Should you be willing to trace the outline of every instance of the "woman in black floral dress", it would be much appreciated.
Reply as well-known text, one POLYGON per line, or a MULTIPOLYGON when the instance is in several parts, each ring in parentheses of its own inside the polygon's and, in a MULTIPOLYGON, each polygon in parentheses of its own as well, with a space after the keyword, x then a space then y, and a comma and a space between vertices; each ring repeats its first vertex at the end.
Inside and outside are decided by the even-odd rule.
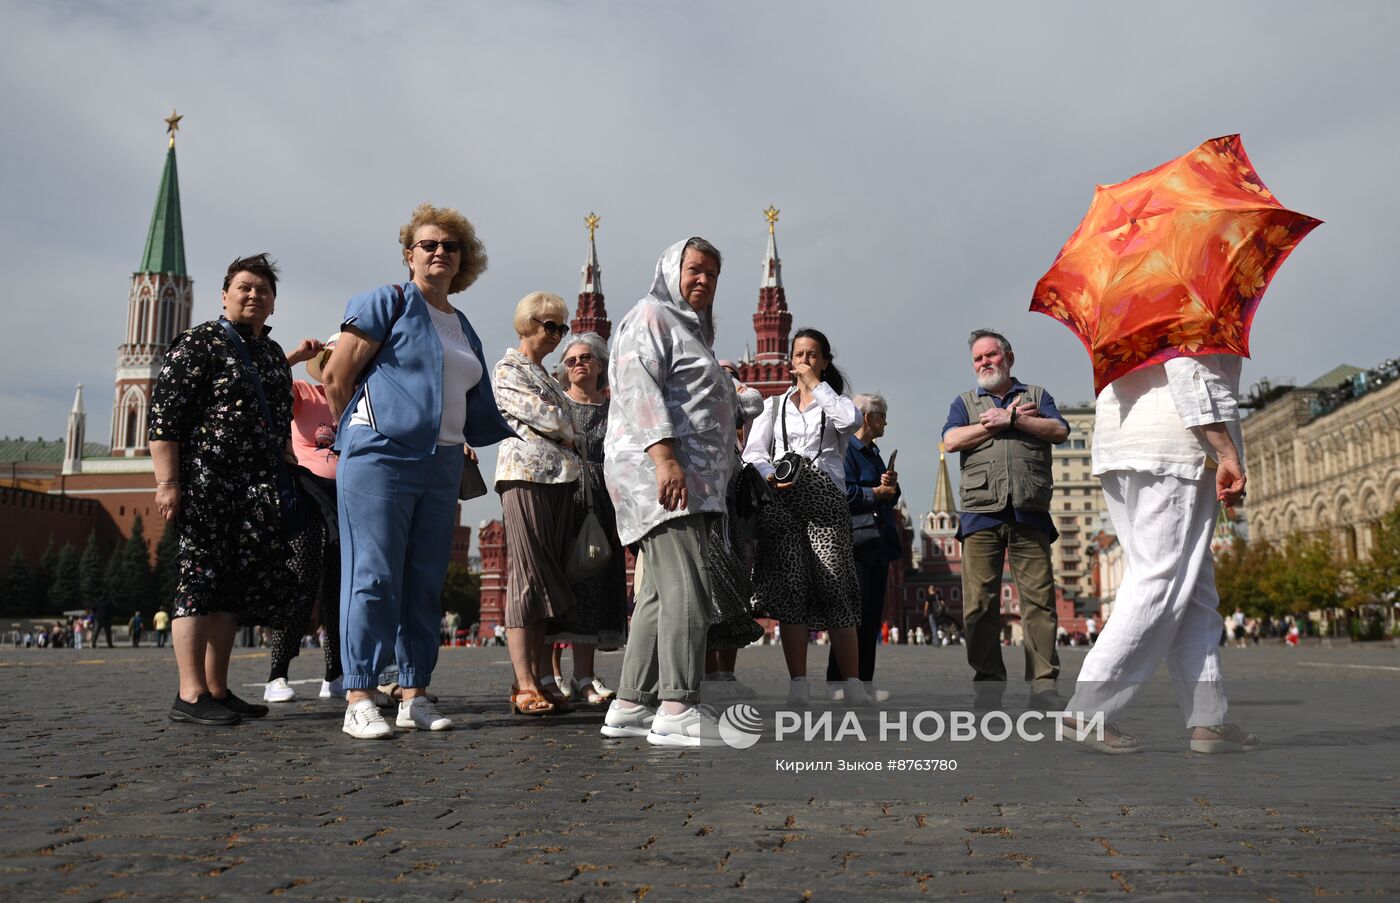
MULTIPOLYGON (((595 333, 583 333, 565 346, 558 373, 567 390, 566 394, 580 446, 586 456, 590 493, 595 513, 613 548, 608 563, 600 572, 572 586, 576 604, 559 622, 550 639, 556 643, 571 644, 574 674, 569 688, 574 699, 591 704, 604 704, 615 695, 594 673, 594 653, 597 647, 616 648, 624 644, 626 624, 626 581, 624 552, 618 539, 615 513, 603 479, 603 445, 607 427, 609 402, 604 391, 608 357, 606 343, 595 333)), ((582 484, 575 494, 575 525, 581 522, 586 513, 582 484)), ((554 646, 554 668, 557 680, 561 677, 560 646, 554 646)))
POLYGON ((278 625, 289 606, 288 590, 294 585, 279 510, 278 469, 289 444, 292 415, 291 374, 281 347, 269 337, 265 322, 275 306, 277 268, 264 254, 233 261, 224 279, 222 318, 192 327, 174 340, 167 352, 150 404, 149 442, 157 479, 156 506, 163 517, 178 524, 180 574, 173 614, 173 637, 180 674, 180 690, 170 713, 171 720, 223 726, 267 714, 267 707, 248 703, 231 693, 227 683, 228 664, 237 624, 278 625), (270 423, 263 415, 256 388, 224 323, 229 322, 257 372, 271 413, 270 423))

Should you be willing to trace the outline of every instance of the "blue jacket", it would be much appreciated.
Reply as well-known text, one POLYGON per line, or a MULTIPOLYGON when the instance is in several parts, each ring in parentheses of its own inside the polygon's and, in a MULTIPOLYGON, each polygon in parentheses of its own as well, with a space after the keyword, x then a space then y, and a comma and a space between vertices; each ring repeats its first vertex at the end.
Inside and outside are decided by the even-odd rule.
MULTIPOLYGON (((443 409, 442 346, 428 311, 428 303, 412 280, 403 286, 405 304, 400 307, 397 290, 391 284, 350 299, 341 328, 352 326, 381 345, 363 381, 357 387, 342 414, 338 436, 342 436, 362 398, 366 401, 367 415, 373 429, 403 445, 416 458, 435 453, 443 409), (395 322, 395 312, 403 310, 395 322)), ((484 367, 481 380, 467 392, 465 439, 475 449, 517 436, 498 411, 480 340, 467 318, 458 311, 459 322, 471 348, 484 367)))
POLYGON ((844 463, 848 508, 853 515, 873 514, 880 535, 879 540, 862 543, 854 548, 855 560, 878 564, 896 561, 902 557, 902 549, 894 519, 896 515, 894 508, 902 492, 898 492, 894 500, 887 502, 876 502, 873 491, 887 467, 874 443, 867 445, 854 435, 849 437, 844 463))

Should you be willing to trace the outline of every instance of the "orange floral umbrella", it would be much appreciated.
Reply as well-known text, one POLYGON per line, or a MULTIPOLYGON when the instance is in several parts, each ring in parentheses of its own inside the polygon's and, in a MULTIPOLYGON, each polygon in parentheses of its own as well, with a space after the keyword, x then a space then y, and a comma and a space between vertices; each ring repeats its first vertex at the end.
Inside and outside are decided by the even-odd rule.
POLYGON ((1096 394, 1114 380, 1138 368, 1181 356, 1227 353, 1249 356, 1248 332, 1257 307, 1272 276, 1297 243, 1322 221, 1285 209, 1265 187, 1249 160, 1237 134, 1209 140, 1188 154, 1118 184, 1097 187, 1089 212, 1036 286, 1030 309, 1057 318, 1077 334, 1092 357, 1096 394))

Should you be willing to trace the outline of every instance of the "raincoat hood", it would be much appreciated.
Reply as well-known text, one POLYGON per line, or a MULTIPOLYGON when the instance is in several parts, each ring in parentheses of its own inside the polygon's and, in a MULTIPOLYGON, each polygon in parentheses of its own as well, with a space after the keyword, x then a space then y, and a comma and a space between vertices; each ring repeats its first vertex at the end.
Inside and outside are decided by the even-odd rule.
POLYGON ((695 326, 708 346, 713 347, 714 331, 711 309, 700 312, 695 311, 681 295, 679 283, 681 262, 686 244, 691 239, 686 239, 673 244, 664 251, 657 263, 653 284, 648 297, 670 308, 684 321, 695 326))

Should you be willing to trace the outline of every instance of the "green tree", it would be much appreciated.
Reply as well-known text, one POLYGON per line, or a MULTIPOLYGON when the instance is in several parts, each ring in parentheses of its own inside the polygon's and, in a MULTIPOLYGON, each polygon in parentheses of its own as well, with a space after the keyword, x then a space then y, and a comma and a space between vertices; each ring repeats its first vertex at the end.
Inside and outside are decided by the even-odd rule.
POLYGON ((33 615, 38 613, 33 607, 33 573, 21 548, 17 545, 8 566, 5 581, 4 606, 4 617, 19 617, 33 615))
POLYGON ((155 576, 151 565, 150 546, 144 535, 142 518, 137 515, 133 523, 132 532, 124 548, 124 567, 129 594, 125 611, 129 613, 149 607, 154 600, 155 592, 155 576))
POLYGON ((1356 566, 1353 571, 1358 593, 1369 600, 1382 601, 1393 601, 1400 590, 1400 504, 1377 523, 1373 536, 1373 543, 1368 561, 1356 566))
POLYGON ((79 561, 79 583, 81 599, 78 607, 92 608, 104 590, 105 577, 104 554, 94 529, 90 534, 79 561))
POLYGON ((1261 581, 1261 586, 1281 612, 1300 612, 1315 609, 1329 610, 1344 607, 1348 599, 1343 570, 1336 560, 1331 542, 1325 534, 1296 533, 1286 537, 1272 567, 1261 581))
POLYGON ((1220 611, 1227 615, 1238 608, 1253 616, 1279 616, 1290 612, 1292 608, 1280 607, 1264 586, 1265 577, 1277 567, 1278 554, 1268 542, 1247 542, 1243 537, 1235 536, 1230 546, 1219 555, 1216 562, 1216 582, 1221 602, 1220 611))
POLYGON ((179 546, 178 529, 173 521, 167 522, 161 539, 156 549, 156 564, 154 574, 155 600, 158 605, 170 605, 175 597, 179 579, 179 546))
POLYGON ((465 566, 454 562, 449 565, 444 583, 441 600, 443 611, 456 611, 460 617, 462 627, 468 627, 479 619, 480 609, 480 574, 470 572, 465 566))
POLYGON ((126 607, 126 600, 130 593, 129 583, 124 565, 125 555, 125 549, 123 545, 117 545, 111 552, 104 569, 104 585, 106 592, 110 595, 116 614, 124 611, 126 607))
POLYGON ((32 613, 43 614, 50 612, 49 596, 50 589, 55 578, 58 561, 58 551, 51 536, 39 561, 37 569, 31 572, 32 613))
POLYGON ((54 579, 49 591, 49 613, 58 614, 83 607, 81 601, 79 554, 71 543, 66 543, 58 555, 54 575, 54 579))

